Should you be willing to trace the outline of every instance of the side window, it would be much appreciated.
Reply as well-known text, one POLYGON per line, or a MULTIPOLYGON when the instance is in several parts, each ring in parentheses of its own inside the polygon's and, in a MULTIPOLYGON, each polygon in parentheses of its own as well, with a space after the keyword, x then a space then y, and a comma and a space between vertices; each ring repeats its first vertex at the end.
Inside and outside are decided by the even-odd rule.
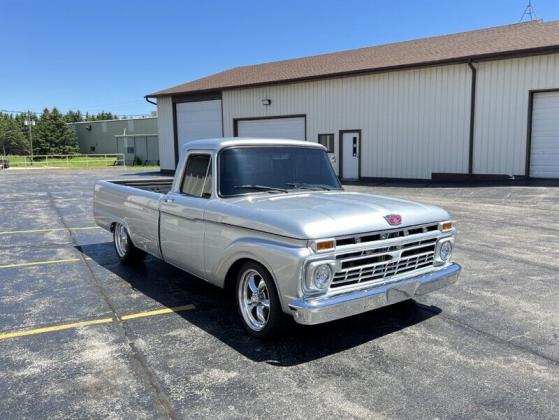
POLYGON ((190 155, 187 162, 184 176, 181 188, 181 192, 190 196, 209 198, 211 195, 211 185, 212 181, 211 172, 211 156, 206 154, 202 154, 198 155, 190 155))
POLYGON ((318 137, 318 143, 326 147, 328 153, 334 153, 334 134, 319 134, 318 137))

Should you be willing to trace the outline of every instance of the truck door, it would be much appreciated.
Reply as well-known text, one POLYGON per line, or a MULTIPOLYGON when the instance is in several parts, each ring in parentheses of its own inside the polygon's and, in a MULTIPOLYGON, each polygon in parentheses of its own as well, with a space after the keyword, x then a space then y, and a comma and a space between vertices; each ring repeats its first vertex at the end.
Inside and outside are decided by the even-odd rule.
POLYGON ((212 159, 210 153, 191 153, 186 158, 186 163, 179 186, 181 191, 170 192, 163 198, 160 209, 160 238, 162 254, 166 261, 184 270, 200 277, 204 277, 204 238, 205 230, 204 213, 211 195, 212 187, 212 159))

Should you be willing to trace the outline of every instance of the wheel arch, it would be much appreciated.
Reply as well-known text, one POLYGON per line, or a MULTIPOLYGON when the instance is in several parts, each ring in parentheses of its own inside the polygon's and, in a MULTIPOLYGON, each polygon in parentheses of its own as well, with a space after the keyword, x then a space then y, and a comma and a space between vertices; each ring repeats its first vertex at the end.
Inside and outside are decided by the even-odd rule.
MULTIPOLYGON (((252 256, 243 256, 237 258, 229 267, 226 272, 223 284, 223 288, 224 288, 227 294, 233 294, 235 290, 235 286, 238 274, 242 266, 249 262, 252 262, 260 265, 265 268, 268 273, 272 279, 277 291, 278 289, 278 285, 272 269, 266 264, 256 258, 252 256)), ((280 298, 281 302, 281 296, 277 296, 280 298)))
POLYGON ((110 232, 114 234, 115 228, 117 224, 123 225, 128 233, 129 239, 133 245, 137 247, 130 229, 129 228, 128 224, 122 219, 118 219, 111 222, 109 228, 110 232))

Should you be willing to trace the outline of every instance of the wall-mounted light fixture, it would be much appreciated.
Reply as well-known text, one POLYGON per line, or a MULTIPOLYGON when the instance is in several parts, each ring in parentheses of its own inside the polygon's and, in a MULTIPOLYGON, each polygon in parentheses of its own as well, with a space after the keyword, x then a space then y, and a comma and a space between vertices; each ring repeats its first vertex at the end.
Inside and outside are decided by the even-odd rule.
POLYGON ((271 105, 271 99, 262 99, 262 105, 267 106, 271 105))

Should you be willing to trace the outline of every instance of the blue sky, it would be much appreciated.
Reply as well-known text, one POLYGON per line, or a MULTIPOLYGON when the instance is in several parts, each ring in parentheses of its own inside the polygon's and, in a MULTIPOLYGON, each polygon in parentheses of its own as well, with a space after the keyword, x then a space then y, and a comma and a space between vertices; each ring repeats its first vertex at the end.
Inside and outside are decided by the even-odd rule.
MULTIPOLYGON (((0 109, 40 111, 44 107, 58 106, 60 110, 77 109, 92 112, 104 110, 122 114, 146 114, 156 109, 144 101, 143 95, 236 66, 303 56, 513 23, 518 23, 528 0, 411 1, 297 0, 178 1, 162 0, 154 1, 0 0, 0 109)), ((559 0, 533 0, 537 16, 547 21, 559 19, 559 0)))

